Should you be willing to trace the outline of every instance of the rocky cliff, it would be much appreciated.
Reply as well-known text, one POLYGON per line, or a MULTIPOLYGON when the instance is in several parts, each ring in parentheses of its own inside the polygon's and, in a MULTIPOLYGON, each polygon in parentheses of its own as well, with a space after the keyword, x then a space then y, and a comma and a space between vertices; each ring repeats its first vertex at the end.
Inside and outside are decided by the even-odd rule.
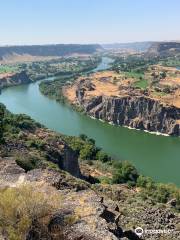
POLYGON ((22 71, 22 72, 10 74, 7 74, 5 77, 3 73, 3 76, 0 76, 0 89, 2 89, 2 88, 15 85, 26 84, 31 82, 30 78, 28 76, 25 71, 22 71))
POLYGON ((171 135, 178 136, 180 135, 180 109, 173 106, 166 105, 157 100, 151 98, 147 96, 141 95, 143 96, 133 94, 129 95, 118 96, 107 96, 103 95, 85 98, 86 91, 93 91, 93 87, 89 82, 85 81, 81 81, 81 83, 77 85, 76 92, 77 103, 82 106, 86 113, 93 117, 118 125, 126 126, 143 130, 154 132, 158 132, 171 135))
POLYGON ((151 47, 150 47, 145 55, 153 56, 157 56, 164 57, 173 56, 179 54, 180 54, 180 42, 156 42, 152 44, 151 47))

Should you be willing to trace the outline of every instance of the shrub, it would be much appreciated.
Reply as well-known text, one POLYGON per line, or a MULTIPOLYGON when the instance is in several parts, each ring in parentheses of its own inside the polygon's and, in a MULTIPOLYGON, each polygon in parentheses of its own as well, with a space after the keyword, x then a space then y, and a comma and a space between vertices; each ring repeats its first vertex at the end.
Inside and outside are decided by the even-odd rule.
POLYGON ((95 140, 91 138, 88 138, 88 142, 93 145, 95 146, 95 140))
POLYGON ((37 149, 42 150, 44 149, 45 143, 43 140, 37 139, 32 139, 27 141, 27 145, 28 147, 32 147, 37 149))
POLYGON ((96 154, 96 159, 102 161, 103 162, 107 162, 111 160, 111 159, 108 155, 107 153, 106 155, 106 153, 102 151, 98 151, 96 154))
POLYGON ((80 159, 85 160, 92 160, 94 157, 96 153, 96 151, 93 145, 91 144, 85 144, 84 146, 80 151, 80 159))
POLYGON ((88 137, 84 134, 80 134, 79 137, 81 140, 86 141, 88 137))
POLYGON ((138 176, 137 170, 136 169, 133 165, 126 161, 122 161, 124 162, 116 162, 114 165, 115 170, 113 176, 112 182, 118 184, 123 183, 134 184, 136 183, 138 176))
POLYGON ((4 121, 4 113, 5 109, 3 105, 1 103, 0 105, 0 144, 3 140, 4 126, 3 119, 4 121))
POLYGON ((37 156, 31 155, 21 155, 16 158, 16 163, 27 172, 28 171, 32 170, 39 167, 41 165, 41 161, 37 156))
POLYGON ((158 184, 155 191, 153 192, 153 196, 156 201, 162 203, 167 203, 167 201, 168 201, 170 197, 170 193, 166 186, 162 184, 158 184))
POLYGON ((68 143, 73 150, 76 151, 77 154, 79 154, 84 145, 84 143, 81 139, 77 138, 73 138, 69 141, 68 142, 68 143))
POLYGON ((13 117, 13 121, 15 126, 21 129, 33 130, 37 127, 41 127, 41 124, 37 123, 28 116, 24 114, 17 114, 19 115, 14 115, 13 117))
POLYGON ((60 196, 53 192, 53 193, 49 194, 50 189, 47 191, 42 191, 38 188, 34 186, 30 185, 25 185, 27 186, 22 186, 18 188, 8 188, 4 190, 0 189, 0 228, 1 232, 3 232, 7 235, 7 239, 14 240, 19 240, 26 239, 27 232, 32 224, 32 221, 36 219, 37 220, 49 216, 55 210, 59 207, 60 203, 60 196))
POLYGON ((153 189, 154 188, 154 184, 153 180, 149 177, 146 177, 142 175, 140 175, 137 179, 137 185, 136 183, 137 187, 140 187, 149 189, 153 189))
POLYGON ((179 211, 180 209, 180 191, 175 185, 171 184, 165 184, 155 183, 151 178, 140 175, 137 180, 137 182, 136 186, 142 188, 140 192, 140 196, 144 199, 146 199, 151 198, 155 203, 159 202, 160 203, 166 203, 171 200, 174 199, 176 199, 175 209, 179 211))

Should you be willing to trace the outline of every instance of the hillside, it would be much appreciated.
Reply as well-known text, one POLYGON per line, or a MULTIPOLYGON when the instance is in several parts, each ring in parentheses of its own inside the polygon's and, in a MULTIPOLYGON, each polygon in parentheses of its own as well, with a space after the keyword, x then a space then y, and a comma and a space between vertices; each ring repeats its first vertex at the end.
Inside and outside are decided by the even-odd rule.
POLYGON ((103 48, 99 45, 93 44, 86 45, 76 44, 57 44, 55 45, 41 45, 21 46, 6 46, 0 47, 0 60, 2 60, 8 57, 9 59, 12 55, 12 57, 25 56, 27 55, 37 57, 39 56, 44 57, 50 57, 48 56, 54 57, 58 57, 70 55, 75 54, 92 54, 102 49, 103 48))
POLYGON ((125 49, 134 50, 139 52, 143 52, 147 50, 152 44, 154 42, 133 42, 131 43, 118 43, 108 44, 104 44, 102 45, 104 49, 110 50, 111 49, 117 49, 115 50, 119 49, 123 50, 125 49))
MULTIPOLYGON (((179 189, 172 185, 157 184, 150 179, 139 174, 135 168, 128 162, 117 162, 112 159, 100 149, 96 147, 93 139, 90 139, 83 135, 79 137, 69 137, 54 133, 37 123, 27 116, 23 115, 14 115, 7 111, 3 105, 0 105, 0 200, 0 210, 1 214, 0 219, 0 238, 4 240, 6 239, 25 240, 47 240, 51 239, 56 240, 75 240, 79 239, 90 240, 110 240, 127 239, 134 240, 139 239, 134 230, 137 225, 143 226, 147 229, 153 228, 168 229, 172 230, 165 240, 169 240, 170 235, 173 240, 178 239, 178 221, 180 205, 179 199, 179 189)), ((152 240, 158 239, 159 235, 152 235, 147 233, 147 239, 152 240)))
POLYGON ((156 43, 153 43, 151 46, 148 50, 147 54, 151 56, 152 56, 156 55, 154 56, 166 57, 178 55, 180 54, 180 42, 160 42, 156 43))

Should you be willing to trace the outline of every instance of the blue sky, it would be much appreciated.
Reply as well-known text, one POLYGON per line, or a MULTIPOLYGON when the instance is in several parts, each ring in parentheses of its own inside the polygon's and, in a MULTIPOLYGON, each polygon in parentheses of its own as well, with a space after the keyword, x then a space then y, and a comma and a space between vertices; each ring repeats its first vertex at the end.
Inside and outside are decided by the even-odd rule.
POLYGON ((1 0, 0 5, 0 45, 11 44, 35 44, 58 43, 102 43, 125 42, 153 40, 180 40, 180 0, 1 0))

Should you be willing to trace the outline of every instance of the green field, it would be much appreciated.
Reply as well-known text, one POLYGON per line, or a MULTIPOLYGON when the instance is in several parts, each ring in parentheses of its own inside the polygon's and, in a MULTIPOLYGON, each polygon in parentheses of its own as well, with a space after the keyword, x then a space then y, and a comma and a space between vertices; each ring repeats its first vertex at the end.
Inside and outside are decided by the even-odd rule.
POLYGON ((0 65, 0 74, 3 73, 9 73, 16 72, 18 69, 18 67, 5 65, 0 65))
POLYGON ((137 81, 134 83, 134 86, 138 88, 145 89, 147 88, 149 84, 148 85, 148 80, 144 79, 137 81))
POLYGON ((139 73, 132 71, 128 72, 125 72, 125 77, 130 78, 132 78, 139 79, 144 77, 144 74, 143 73, 139 73))

